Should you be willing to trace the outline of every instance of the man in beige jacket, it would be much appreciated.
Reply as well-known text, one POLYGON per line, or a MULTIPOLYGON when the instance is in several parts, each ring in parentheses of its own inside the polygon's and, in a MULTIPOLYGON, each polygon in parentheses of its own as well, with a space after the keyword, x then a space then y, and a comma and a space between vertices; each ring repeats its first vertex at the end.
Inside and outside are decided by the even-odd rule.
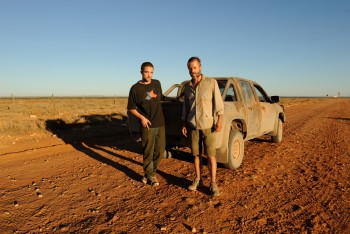
POLYGON ((182 132, 186 137, 189 132, 191 139, 191 146, 192 154, 194 157, 194 162, 196 178, 188 188, 189 190, 193 191, 203 185, 201 175, 201 147, 202 143, 204 144, 204 148, 208 159, 208 167, 211 178, 210 188, 212 195, 216 196, 220 195, 219 189, 216 182, 216 173, 217 167, 215 143, 215 132, 219 132, 222 127, 222 116, 224 109, 223 102, 217 82, 215 79, 208 78, 201 73, 202 68, 200 59, 197 57, 191 57, 188 61, 187 65, 189 73, 192 78, 190 83, 185 86, 184 91, 184 102, 182 112, 182 118, 184 125, 182 129, 182 132))

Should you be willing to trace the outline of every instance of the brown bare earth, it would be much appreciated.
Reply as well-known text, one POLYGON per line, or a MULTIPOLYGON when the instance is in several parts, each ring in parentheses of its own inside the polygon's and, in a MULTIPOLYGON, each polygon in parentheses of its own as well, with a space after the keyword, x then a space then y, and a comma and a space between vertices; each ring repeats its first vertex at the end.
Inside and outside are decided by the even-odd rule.
POLYGON ((219 165, 218 172, 218 182, 222 196, 213 198, 209 194, 209 180, 207 167, 204 168, 204 181, 205 187, 195 192, 188 191, 187 187, 194 177, 192 159, 187 148, 181 150, 168 159, 163 159, 157 176, 160 183, 159 188, 142 184, 142 158, 139 145, 132 140, 125 125, 125 119, 112 118, 107 120, 106 114, 85 116, 84 121, 68 123, 57 117, 45 120, 46 134, 33 134, 11 138, 11 134, 2 136, 0 146, 0 233, 199 233, 350 233, 350 100, 345 98, 325 98, 305 101, 286 106, 287 121, 284 125, 284 138, 281 144, 270 143, 267 137, 246 142, 245 158, 240 168, 236 171, 227 169, 219 165))

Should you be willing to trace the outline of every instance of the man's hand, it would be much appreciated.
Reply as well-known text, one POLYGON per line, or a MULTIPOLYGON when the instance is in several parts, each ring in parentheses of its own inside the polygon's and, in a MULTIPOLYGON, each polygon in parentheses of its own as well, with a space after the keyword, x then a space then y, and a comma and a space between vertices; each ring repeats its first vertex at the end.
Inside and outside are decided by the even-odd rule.
POLYGON ((182 133, 186 138, 187 136, 187 129, 184 125, 182 129, 182 133))
POLYGON ((151 123, 147 118, 142 115, 135 109, 131 109, 129 110, 131 114, 132 114, 138 118, 140 119, 141 123, 142 126, 148 129, 150 128, 148 127, 152 124, 151 123))
POLYGON ((150 128, 148 127, 152 124, 151 123, 147 118, 143 117, 141 119, 142 126, 148 129, 150 128))
POLYGON ((220 132, 222 128, 222 115, 219 115, 218 118, 218 120, 215 126, 215 132, 220 132))

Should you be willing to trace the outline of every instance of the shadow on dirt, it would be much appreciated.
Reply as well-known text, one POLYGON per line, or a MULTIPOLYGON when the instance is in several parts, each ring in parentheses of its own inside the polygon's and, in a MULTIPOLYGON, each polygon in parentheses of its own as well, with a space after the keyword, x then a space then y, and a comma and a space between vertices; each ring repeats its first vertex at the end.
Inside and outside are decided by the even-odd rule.
POLYGON ((69 123, 63 119, 50 119, 46 120, 46 129, 60 138, 66 143, 74 146, 76 144, 83 143, 91 147, 95 145, 106 146, 113 148, 118 148, 138 153, 139 151, 135 145, 129 133, 126 122, 126 117, 116 113, 109 115, 83 115, 69 123))
POLYGON ((269 138, 256 138, 248 140, 251 142, 257 142, 255 143, 264 142, 271 142, 271 139, 269 138))
MULTIPOLYGON (((108 115, 82 115, 74 121, 69 123, 63 119, 49 119, 45 121, 46 129, 61 139, 67 144, 71 145, 77 150, 84 153, 90 157, 103 163, 109 165, 122 172, 132 179, 137 181, 141 181, 142 175, 141 175, 128 167, 101 155, 97 151, 102 151, 110 155, 132 163, 142 167, 142 163, 133 159, 116 153, 112 150, 108 149, 116 149, 123 150, 139 154, 142 158, 142 152, 141 143, 137 143, 131 135, 127 126, 127 120, 125 116, 115 113, 108 115)), ((184 187, 188 181, 184 179, 173 176, 158 169, 157 173, 162 176, 170 183, 180 187, 184 187)), ((178 153, 173 153, 172 157, 181 160, 192 160, 192 157, 186 154, 178 153)))
POLYGON ((267 135, 262 135, 262 136, 254 138, 249 140, 250 142, 254 142, 259 143, 259 142, 261 143, 266 142, 271 143, 272 139, 271 141, 271 136, 267 135))
POLYGON ((340 120, 350 121, 350 118, 336 117, 328 117, 329 119, 340 120))
POLYGON ((119 154, 117 154, 106 149, 110 148, 115 149, 120 149, 132 152, 139 153, 141 152, 139 146, 134 142, 129 133, 126 123, 126 117, 116 113, 109 115, 85 115, 81 116, 71 123, 66 123, 65 119, 52 119, 46 120, 46 129, 54 134, 66 143, 72 145, 77 150, 101 162, 111 166, 118 170, 122 171, 132 179, 135 180, 140 180, 141 176, 137 173, 129 168, 121 164, 107 158, 97 153, 97 150, 105 152, 115 157, 132 162, 133 163, 141 165, 141 163, 119 154))

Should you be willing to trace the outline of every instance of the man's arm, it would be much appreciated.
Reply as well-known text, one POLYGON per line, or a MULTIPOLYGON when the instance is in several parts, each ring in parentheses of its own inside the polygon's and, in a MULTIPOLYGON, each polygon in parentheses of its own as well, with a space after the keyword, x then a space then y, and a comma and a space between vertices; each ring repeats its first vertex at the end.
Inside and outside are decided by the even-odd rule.
POLYGON ((218 119, 216 124, 215 125, 215 132, 220 132, 222 128, 222 115, 218 115, 218 119))
POLYGON ((214 95, 214 99, 215 107, 214 105, 215 113, 218 118, 216 123, 215 126, 215 130, 216 132, 220 132, 222 128, 222 117, 224 110, 224 104, 221 95, 218 85, 217 81, 215 79, 214 95))
POLYGON ((135 109, 131 109, 128 111, 141 120, 141 123, 143 127, 148 128, 150 127, 148 126, 152 124, 151 123, 147 118, 142 115, 135 109))
POLYGON ((189 103, 188 105, 188 100, 187 100, 185 92, 186 92, 186 87, 185 85, 184 91, 182 95, 184 96, 184 100, 182 108, 182 117, 181 117, 183 124, 182 129, 182 133, 186 138, 187 136, 187 131, 186 124, 188 113, 188 109, 189 109, 188 107, 189 103))

